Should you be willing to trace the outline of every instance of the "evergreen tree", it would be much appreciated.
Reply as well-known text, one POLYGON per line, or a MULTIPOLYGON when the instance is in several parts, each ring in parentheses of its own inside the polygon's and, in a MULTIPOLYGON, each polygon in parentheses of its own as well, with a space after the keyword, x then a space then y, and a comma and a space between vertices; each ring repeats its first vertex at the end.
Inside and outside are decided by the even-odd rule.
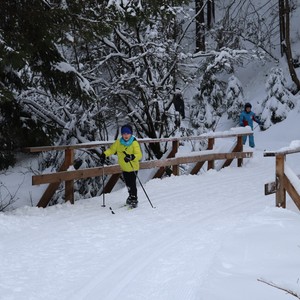
MULTIPOLYGON (((203 70, 203 74, 200 78, 199 94, 195 95, 191 111, 191 123, 194 128, 200 128, 213 129, 216 123, 229 106, 234 105, 234 103, 229 103, 225 96, 226 94, 226 83, 224 80, 228 74, 234 73, 234 64, 240 64, 241 60, 248 57, 247 51, 241 50, 234 50, 226 48, 217 51, 211 51, 209 58, 205 58, 201 70, 203 70)), ((232 114, 237 107, 228 113, 232 116, 230 117, 236 117, 232 114)), ((236 106, 239 106, 238 102, 236 106)))
POLYGON ((286 86, 287 84, 282 69, 278 68, 272 68, 269 76, 266 83, 267 98, 263 101, 262 105, 263 109, 261 116, 261 118, 264 123, 264 127, 265 129, 269 128, 272 124, 275 124, 285 119, 289 111, 294 108, 295 104, 295 98, 292 93, 288 90, 286 86))
MULTIPOLYGON (((67 110, 66 100, 71 99, 86 106, 89 101, 94 98, 93 91, 87 80, 72 65, 64 54, 64 50, 68 50, 67 46, 64 46, 71 29, 77 30, 81 29, 84 35, 87 31, 87 26, 82 26, 87 20, 76 14, 82 8, 77 2, 73 2, 72 10, 60 1, 49 3, 45 1, 31 0, 17 1, 0 1, 0 58, 0 100, 1 122, 10 126, 8 132, 3 125, 0 137, 0 142, 3 147, 0 151, 3 151, 12 158, 11 162, 13 162, 14 151, 21 147, 48 144, 60 135, 66 123, 62 120, 71 117, 67 110), (21 138, 28 135, 29 131, 32 139, 21 138)), ((85 1, 86 6, 91 2, 85 1)), ((101 27, 98 21, 96 26, 101 27)), ((97 27, 94 25, 88 29, 97 27)))
POLYGON ((242 85, 238 78, 233 75, 229 77, 226 92, 226 106, 227 110, 228 118, 234 120, 232 121, 238 122, 239 120, 239 116, 244 106, 244 97, 243 92, 242 85))

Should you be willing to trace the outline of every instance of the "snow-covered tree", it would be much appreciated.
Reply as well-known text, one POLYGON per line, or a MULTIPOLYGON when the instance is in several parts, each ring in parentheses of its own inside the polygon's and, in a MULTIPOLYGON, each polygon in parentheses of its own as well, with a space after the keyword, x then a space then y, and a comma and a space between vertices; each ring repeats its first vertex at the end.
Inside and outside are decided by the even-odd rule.
POLYGON ((227 110, 228 118, 234 120, 232 121, 238 122, 239 118, 239 116, 243 108, 244 104, 244 98, 242 85, 241 83, 236 76, 233 75, 229 77, 226 92, 226 96, 225 105, 227 110))
MULTIPOLYGON (((181 32, 181 26, 177 16, 184 8, 177 6, 183 1, 164 1, 163 5, 153 2, 128 1, 121 4, 117 1, 109 1, 109 8, 114 14, 116 22, 110 35, 102 39, 96 48, 101 53, 91 75, 93 85, 97 91, 101 102, 117 125, 127 122, 134 124, 136 134, 141 137, 149 137, 154 138, 171 135, 175 127, 174 120, 168 116, 171 105, 170 97, 175 87, 178 74, 178 65, 185 57, 180 46, 181 32)), ((163 151, 158 144, 151 144, 149 149, 149 156, 162 157, 163 151)))
POLYGON ((269 76, 266 82, 266 90, 268 95, 266 99, 262 102, 263 110, 261 116, 261 118, 264 123, 264 128, 267 129, 273 124, 277 123, 285 119, 289 111, 294 108, 295 104, 295 98, 291 92, 287 89, 286 85, 287 85, 284 74, 281 68, 272 68, 269 76))
POLYGON ((52 3, 44 1, 25 1, 20 2, 12 1, 0 1, 0 9, 2 16, 0 22, 0 108, 3 123, 8 125, 8 131, 2 125, 1 144, 6 146, 4 150, 13 154, 15 150, 21 147, 53 143, 54 139, 60 135, 70 116, 65 104, 69 101, 74 100, 84 105, 95 98, 91 87, 87 81, 65 56, 59 44, 65 42, 63 37, 71 26, 69 18, 69 13, 61 3, 52 3))
POLYGON ((247 51, 241 50, 234 50, 225 48, 220 51, 211 51, 209 58, 205 58, 203 66, 203 74, 200 78, 199 94, 195 95, 190 113, 191 117, 191 123, 194 128, 204 127, 207 129, 213 129, 220 116, 225 112, 227 107, 228 107, 226 97, 226 83, 224 79, 230 74, 234 73, 234 65, 241 63, 242 59, 247 58, 248 54, 247 51))
POLYGON ((224 47, 227 47, 235 49, 247 48, 248 50, 252 49, 261 55, 267 55, 274 58, 274 49, 278 42, 279 35, 277 21, 278 23, 278 1, 266 0, 263 6, 256 1, 239 1, 232 0, 228 1, 216 1, 216 8, 222 15, 222 16, 209 33, 213 37, 212 40, 217 44, 215 49, 220 49, 224 47))

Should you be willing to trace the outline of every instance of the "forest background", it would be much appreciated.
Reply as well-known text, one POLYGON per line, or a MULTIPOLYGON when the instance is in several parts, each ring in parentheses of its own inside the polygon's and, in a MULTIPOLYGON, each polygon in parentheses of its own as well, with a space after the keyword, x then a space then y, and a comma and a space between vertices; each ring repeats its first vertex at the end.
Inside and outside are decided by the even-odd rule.
MULTIPOLYGON (((22 148, 28 146, 73 144, 92 141, 113 139, 118 136, 120 126, 126 123, 134 124, 135 135, 139 138, 153 138, 196 135, 216 130, 219 124, 226 121, 229 127, 238 125, 238 117, 246 102, 251 102, 255 111, 263 123, 262 131, 286 118, 288 112, 294 108, 299 98, 300 35, 299 28, 300 3, 296 0, 261 1, 257 0, 241 1, 222 0, 200 1, 140 1, 135 0, 83 1, 51 1, 0 1, 0 169, 5 170, 14 165, 22 148), (248 98, 254 95, 253 70, 265 71, 264 98, 248 98), (182 94, 185 102, 185 119, 173 108, 173 97, 178 93, 182 94)), ((96 196, 101 192, 98 178, 91 178, 80 182, 75 188, 79 199, 96 196)), ((75 169, 100 165, 99 156, 102 151, 76 153, 75 169)), ((63 158, 59 154, 50 152, 39 157, 38 168, 40 172, 50 166, 59 167, 63 158)), ((152 145, 144 154, 144 159, 161 158, 168 149, 163 145, 152 145)), ((62 202, 61 193, 57 193, 52 204, 62 202)), ((196 151, 205 148, 206 144, 198 144, 196 151)))

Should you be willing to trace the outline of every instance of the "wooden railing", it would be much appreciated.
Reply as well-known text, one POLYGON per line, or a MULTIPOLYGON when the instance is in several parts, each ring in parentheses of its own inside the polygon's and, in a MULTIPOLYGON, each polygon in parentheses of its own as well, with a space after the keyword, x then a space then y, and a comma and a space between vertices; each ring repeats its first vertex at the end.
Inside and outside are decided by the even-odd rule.
POLYGON ((300 147, 294 149, 279 151, 268 151, 264 152, 264 157, 275 157, 276 168, 275 173, 275 181, 265 184, 265 195, 269 195, 275 193, 276 193, 276 206, 279 207, 286 208, 286 191, 288 193, 300 211, 300 176, 295 174, 285 163, 286 159, 286 155, 300 152, 300 147))
MULTIPOLYGON (((171 150, 165 159, 156 160, 142 161, 140 164, 140 169, 146 169, 159 168, 152 178, 161 178, 165 171, 165 167, 172 167, 172 173, 179 176, 179 168, 180 164, 195 163, 189 174, 197 174, 203 166, 205 162, 208 162, 207 169, 213 169, 215 166, 215 160, 225 160, 221 167, 225 167, 230 165, 233 159, 237 159, 238 168, 242 165, 243 159, 252 157, 253 152, 243 152, 242 136, 252 134, 252 130, 245 130, 241 132, 233 133, 229 131, 225 132, 217 132, 209 134, 204 134, 199 136, 172 138, 150 139, 138 139, 140 144, 159 143, 172 143, 171 150), (192 155, 179 156, 175 157, 181 141, 199 141, 206 140, 208 145, 206 151, 192 152, 192 155), (237 138, 232 152, 224 153, 219 153, 213 149, 216 138, 237 138)), ((74 170, 69 170, 74 163, 74 151, 82 149, 94 149, 105 146, 111 145, 114 141, 105 141, 101 142, 94 142, 71 145, 36 147, 30 147, 23 149, 30 153, 49 151, 65 151, 65 156, 64 161, 58 172, 54 173, 35 175, 32 178, 32 184, 37 185, 49 183, 49 185, 38 203, 37 207, 46 207, 56 191, 59 187, 60 183, 65 182, 65 200, 74 203, 74 180, 107 175, 112 175, 103 188, 101 193, 108 193, 112 190, 119 178, 121 171, 119 165, 114 165, 74 170)))

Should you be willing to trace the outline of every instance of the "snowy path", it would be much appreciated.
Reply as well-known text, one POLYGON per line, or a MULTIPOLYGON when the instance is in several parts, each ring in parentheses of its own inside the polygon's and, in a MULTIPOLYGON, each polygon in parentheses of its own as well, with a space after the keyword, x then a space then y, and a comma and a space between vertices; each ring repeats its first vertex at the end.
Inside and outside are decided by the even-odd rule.
POLYGON ((75 299, 128 300, 153 299, 170 300, 217 299, 216 294, 209 299, 207 288, 211 280, 211 271, 216 268, 215 261, 220 258, 222 248, 234 233, 245 224, 245 220, 261 212, 267 207, 274 207, 274 196, 264 197, 263 192, 263 183, 273 179, 274 169, 274 160, 262 158, 262 152, 257 151, 253 159, 249 159, 243 168, 230 167, 218 172, 212 171, 196 176, 183 176, 149 181, 145 187, 156 209, 151 208, 141 189, 139 189, 140 205, 137 209, 129 211, 125 208, 116 209, 113 216, 108 207, 118 208, 126 197, 125 189, 106 195, 107 208, 101 208, 102 198, 96 198, 77 202, 74 206, 64 205, 41 209, 27 207, 14 212, 0 215, 1 257, 0 283, 1 299, 75 299))

